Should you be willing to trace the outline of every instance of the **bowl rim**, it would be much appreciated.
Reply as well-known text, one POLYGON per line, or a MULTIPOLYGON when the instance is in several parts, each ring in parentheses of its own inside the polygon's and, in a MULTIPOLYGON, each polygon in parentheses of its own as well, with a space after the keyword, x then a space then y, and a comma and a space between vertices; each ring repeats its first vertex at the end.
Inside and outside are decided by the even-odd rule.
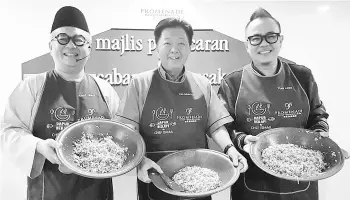
MULTIPOLYGON (((341 158, 340 162, 339 160, 340 165, 339 169, 336 170, 323 176, 315 176, 308 178, 302 178, 287 176, 285 176, 275 173, 260 162, 259 161, 253 152, 256 147, 257 141, 250 146, 249 156, 256 166, 257 166, 262 170, 267 173, 278 178, 285 179, 285 180, 298 181, 296 182, 302 181, 306 182, 311 181, 316 181, 328 178, 334 175, 340 171, 343 168, 344 164, 344 156, 342 152, 340 151, 341 158)), ((258 137, 263 136, 270 134, 274 134, 270 132, 276 131, 276 132, 280 130, 292 130, 296 132, 301 132, 299 131, 307 132, 315 134, 320 134, 316 132, 316 131, 303 128, 284 127, 280 127, 278 128, 274 128, 266 130, 262 132, 257 135, 258 137)), ((337 145, 338 144, 328 137, 325 137, 333 142, 339 149, 342 149, 337 145)))
MULTIPOLYGON (((226 189, 234 184, 238 179, 240 175, 240 171, 239 171, 238 167, 234 167, 233 164, 232 164, 232 168, 234 172, 234 174, 231 178, 226 184, 217 188, 216 189, 205 192, 197 193, 193 193, 179 192, 169 189, 166 190, 160 187, 152 180, 152 183, 159 189, 164 192, 169 194, 183 197, 196 198, 208 196, 217 193, 226 189)), ((216 154, 222 157, 228 161, 233 163, 232 162, 228 155, 225 154, 216 150, 200 148, 195 148, 197 149, 191 149, 179 150, 165 156, 158 160, 157 164, 161 162, 161 160, 165 160, 168 157, 172 156, 176 154, 184 153, 189 151, 200 152, 208 152, 216 154)))
POLYGON ((61 163, 63 164, 74 173, 84 177, 98 179, 110 178, 122 175, 127 173, 135 168, 142 161, 144 157, 146 152, 146 148, 145 143, 142 137, 138 131, 130 127, 123 123, 109 119, 94 119, 92 120, 88 120, 78 121, 71 124, 65 128, 60 132, 59 133, 55 140, 58 142, 60 142, 72 127, 78 126, 82 124, 97 123, 95 122, 103 123, 105 122, 113 124, 117 124, 122 126, 128 129, 132 132, 138 135, 141 148, 141 152, 139 157, 135 159, 135 163, 134 161, 133 164, 126 167, 122 167, 121 170, 119 170, 112 172, 102 174, 98 173, 93 173, 82 170, 77 167, 78 166, 73 165, 69 162, 67 162, 67 160, 63 154, 63 152, 62 148, 56 148, 56 154, 61 163))

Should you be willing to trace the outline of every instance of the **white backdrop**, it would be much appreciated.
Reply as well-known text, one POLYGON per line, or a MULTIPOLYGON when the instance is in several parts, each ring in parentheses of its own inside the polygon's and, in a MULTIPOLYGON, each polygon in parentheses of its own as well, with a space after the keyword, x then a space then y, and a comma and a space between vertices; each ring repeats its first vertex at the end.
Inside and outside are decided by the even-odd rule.
MULTIPOLYGON (((319 87, 319 93, 330 115, 329 121, 331 137, 343 148, 350 151, 350 135, 347 131, 347 115, 350 110, 347 102, 348 96, 349 53, 350 41, 349 37, 350 29, 350 2, 346 1, 336 2, 332 1, 284 2, 275 1, 265 2, 260 1, 250 2, 242 2, 227 0, 127 0, 102 0, 89 2, 82 0, 64 0, 58 1, 36 0, 27 1, 23 0, 1 0, 0 5, 1 44, 0 91, 0 112, 2 113, 8 96, 21 79, 21 64, 25 62, 48 52, 49 35, 54 15, 59 8, 65 5, 73 5, 82 10, 87 19, 90 31, 94 35, 113 28, 154 28, 159 19, 143 15, 140 9, 176 9, 183 10, 183 17, 192 24, 195 29, 207 28, 216 30, 227 35, 240 40, 244 41, 244 28, 251 14, 257 6, 262 6, 280 21, 285 39, 282 47, 281 56, 310 68, 313 72, 319 87)), ((25 189, 25 177, 14 167, 1 157, 0 162, 0 200, 15 199, 24 199, 25 189)), ((350 177, 350 161, 346 161, 343 169, 336 175, 320 182, 320 200, 348 199, 349 191, 346 182, 350 177)), ((227 192, 216 195, 215 199, 228 199, 227 192)), ((135 188, 126 187, 121 189, 133 193, 135 188)))

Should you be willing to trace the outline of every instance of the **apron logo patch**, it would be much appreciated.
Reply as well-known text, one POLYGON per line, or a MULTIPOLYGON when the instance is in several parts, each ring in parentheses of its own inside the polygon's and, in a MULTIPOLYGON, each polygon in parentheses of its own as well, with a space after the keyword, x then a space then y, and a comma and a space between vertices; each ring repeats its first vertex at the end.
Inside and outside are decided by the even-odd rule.
POLYGON ((287 102, 285 103, 284 104, 285 110, 279 111, 275 111, 275 115, 279 116, 277 117, 290 118, 295 118, 299 116, 297 115, 301 115, 303 112, 303 110, 301 109, 291 110, 291 109, 293 105, 293 103, 291 102, 287 102))
POLYGON ((292 110, 280 111, 276 111, 275 114, 280 117, 287 118, 296 118, 297 116, 302 114, 303 112, 303 110, 301 109, 299 110, 292 110))
POLYGON ((101 119, 105 119, 105 117, 103 116, 94 116, 88 115, 90 116, 85 116, 78 119, 77 121, 90 120, 101 119))
MULTIPOLYGON (((51 122, 52 120, 53 124, 47 124, 46 127, 48 129, 55 129, 55 131, 61 131, 68 126, 69 126, 73 119, 71 118, 74 116, 75 112, 75 110, 71 108, 59 107, 55 108, 53 108, 49 111, 51 115, 51 122)), ((54 132, 50 135, 55 138, 57 135, 57 133, 53 131, 54 132)))
POLYGON ((105 119, 105 117, 104 116, 94 116, 95 112, 97 115, 99 114, 95 111, 97 110, 93 108, 89 108, 88 110, 87 108, 87 115, 82 117, 77 120, 78 121, 88 120, 101 119, 105 119))
POLYGON ((173 131, 171 130, 165 130, 161 131, 155 131, 154 133, 155 135, 168 134, 173 134, 173 131))
MULTIPOLYGON (((246 121, 249 122, 254 121, 254 123, 264 123, 268 122, 266 120, 266 116, 257 116, 259 117, 254 117, 254 119, 250 118, 246 118, 246 121)), ((271 122, 275 120, 277 118, 273 117, 268 117, 267 120, 271 122)))
POLYGON ((187 108, 186 111, 187 115, 190 115, 192 112, 193 108, 187 108))
POLYGON ((95 112, 95 109, 91 108, 89 109, 88 110, 88 115, 92 116, 95 112))
POLYGON ((266 116, 258 116, 254 117, 254 123, 266 123, 267 121, 266 116))
POLYGON ((162 107, 160 107, 155 110, 152 110, 152 115, 153 123, 152 121, 149 125, 149 127, 157 129, 162 129, 160 130, 153 131, 155 135, 168 134, 172 134, 173 132, 174 131, 168 129, 175 126, 178 124, 174 121, 168 121, 174 118, 173 117, 174 109, 169 109, 162 107))
POLYGON ((290 103, 285 103, 286 110, 289 110, 293 104, 291 103, 293 102, 288 102, 290 103))
POLYGON ((257 102, 252 103, 254 104, 248 105, 247 104, 248 113, 249 115, 253 114, 254 115, 264 115, 267 111, 270 115, 270 110, 271 104, 269 103, 257 102))
POLYGON ((248 115, 250 116, 254 115, 253 116, 252 118, 246 118, 246 120, 249 124, 251 122, 254 124, 249 128, 252 130, 262 130, 271 129, 271 125, 268 125, 267 123, 275 120, 275 118, 266 116, 266 115, 270 115, 272 113, 270 111, 271 105, 270 103, 258 102, 254 102, 253 104, 247 105, 248 115))
POLYGON ((150 127, 152 128, 157 126, 157 128, 165 128, 169 127, 176 126, 176 122, 172 122, 168 123, 167 121, 160 121, 157 123, 150 123, 149 126, 150 127), (165 127, 164 124, 167 124, 165 127))
POLYGON ((153 120, 155 120, 154 116, 155 117, 159 120, 167 120, 169 117, 170 116, 172 120, 173 116, 173 109, 169 109, 169 111, 166 110, 168 109, 161 107, 160 106, 157 110, 153 110, 152 113, 153 115, 153 120))
POLYGON ((191 115, 193 112, 193 108, 191 107, 187 108, 185 110, 186 115, 182 116, 177 116, 177 120, 184 121, 186 123, 195 123, 199 121, 203 118, 201 115, 191 115))
MULTIPOLYGON (((61 107, 56 108, 55 110, 51 109, 50 113, 53 114, 54 114, 55 118, 59 121, 65 121, 69 120, 71 116, 68 111, 67 108, 61 107)), ((72 115, 74 115, 74 111, 73 110, 72 115)))
MULTIPOLYGON (((70 125, 70 123, 68 122, 56 122, 56 130, 61 131, 66 128, 66 127, 70 125)), ((54 134, 56 135, 52 135, 55 137, 57 136, 57 133, 54 134)))
POLYGON ((269 125, 258 124, 260 125, 252 126, 251 125, 251 130, 263 130, 269 129, 273 128, 269 125))
POLYGON ((174 109, 170 109, 162 107, 160 107, 152 111, 152 122, 147 125, 152 129, 156 129, 154 132, 155 135, 168 134, 172 134, 173 132, 173 127, 177 126, 180 123, 196 123, 201 120, 202 120, 203 116, 196 114, 194 109, 191 107, 189 107, 185 109, 181 112, 183 115, 178 115, 174 116, 174 109))

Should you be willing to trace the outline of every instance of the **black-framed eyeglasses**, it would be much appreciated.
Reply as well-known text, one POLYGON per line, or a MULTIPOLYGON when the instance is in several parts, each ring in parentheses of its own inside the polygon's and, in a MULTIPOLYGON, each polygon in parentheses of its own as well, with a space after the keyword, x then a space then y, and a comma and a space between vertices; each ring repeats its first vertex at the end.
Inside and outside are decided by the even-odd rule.
POLYGON ((273 44, 277 42, 280 35, 280 33, 268 33, 264 35, 256 34, 258 35, 249 36, 248 39, 249 43, 253 46, 257 46, 261 44, 264 38, 266 42, 270 44, 273 44))
POLYGON ((87 42, 84 36, 80 35, 76 35, 72 36, 72 37, 68 35, 65 33, 59 33, 58 35, 54 37, 57 41, 59 44, 63 45, 67 45, 70 41, 71 39, 74 44, 74 45, 79 46, 79 47, 84 45, 86 42, 87 44, 87 42))

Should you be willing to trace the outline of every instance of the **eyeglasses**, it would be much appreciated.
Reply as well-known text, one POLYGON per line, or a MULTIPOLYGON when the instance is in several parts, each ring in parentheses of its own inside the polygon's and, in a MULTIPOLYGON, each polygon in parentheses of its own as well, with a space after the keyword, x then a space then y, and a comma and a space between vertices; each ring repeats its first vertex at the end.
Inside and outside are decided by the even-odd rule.
POLYGON ((59 44, 63 45, 67 45, 70 41, 71 39, 74 44, 74 45, 79 46, 79 47, 84 45, 86 42, 87 44, 87 42, 84 36, 80 35, 75 35, 71 37, 69 36, 65 33, 60 33, 56 36, 55 37, 56 39, 59 44))
POLYGON ((253 46, 257 46, 261 44, 264 38, 267 43, 272 44, 276 43, 278 40, 279 35, 280 37, 280 33, 267 33, 266 35, 262 35, 256 34, 258 35, 249 36, 248 39, 251 45, 253 46))

